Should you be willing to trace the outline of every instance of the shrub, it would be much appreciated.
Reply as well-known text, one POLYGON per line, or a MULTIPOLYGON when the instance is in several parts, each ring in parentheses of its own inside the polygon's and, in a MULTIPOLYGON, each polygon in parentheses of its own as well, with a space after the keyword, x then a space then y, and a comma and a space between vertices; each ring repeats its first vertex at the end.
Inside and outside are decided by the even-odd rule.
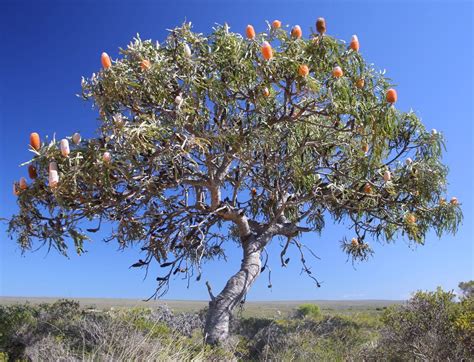
POLYGON ((467 338, 469 323, 463 323, 469 317, 472 326, 472 304, 467 302, 461 303, 456 303, 454 293, 444 291, 440 287, 434 292, 416 292, 406 305, 388 308, 383 315, 382 320, 384 326, 381 331, 381 336, 375 353, 385 358, 434 360, 461 360, 467 358, 471 355, 474 339, 467 338))
POLYGON ((319 319, 321 316, 321 311, 319 306, 314 304, 308 304, 310 303, 306 304, 303 304, 299 306, 296 312, 296 317, 301 318, 308 318, 319 319))
POLYGON ((197 314, 188 313, 174 314, 166 307, 160 307, 155 309, 137 308, 91 313, 80 309, 78 302, 61 300, 52 304, 0 306, 0 356, 14 360, 66 360, 70 361, 89 360, 186 360, 195 359, 228 360, 232 358, 232 353, 218 348, 204 347, 202 333, 194 333, 202 328, 202 322, 197 314))

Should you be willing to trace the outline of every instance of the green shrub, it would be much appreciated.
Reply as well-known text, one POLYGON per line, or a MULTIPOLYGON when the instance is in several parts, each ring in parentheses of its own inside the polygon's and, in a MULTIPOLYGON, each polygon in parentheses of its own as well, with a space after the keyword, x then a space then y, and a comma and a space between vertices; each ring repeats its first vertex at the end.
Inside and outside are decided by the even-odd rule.
POLYGON ((321 311, 319 306, 314 304, 308 304, 310 303, 306 304, 303 304, 299 306, 296 312, 296 316, 299 318, 308 318, 319 319, 321 316, 321 311))
POLYGON ((474 352, 474 340, 472 330, 472 323, 474 323, 472 298, 466 298, 460 303, 456 303, 454 293, 444 291, 440 288, 433 292, 417 292, 405 305, 387 308, 382 318, 383 326, 376 354, 385 358, 434 360, 465 360, 474 352))

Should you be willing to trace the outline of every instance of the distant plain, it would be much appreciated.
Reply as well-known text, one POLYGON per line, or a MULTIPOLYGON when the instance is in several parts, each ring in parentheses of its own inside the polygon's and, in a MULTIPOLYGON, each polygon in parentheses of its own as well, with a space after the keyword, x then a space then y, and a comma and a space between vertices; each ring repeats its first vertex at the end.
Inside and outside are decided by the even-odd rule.
MULTIPOLYGON (((243 317, 276 317, 281 316, 285 317, 291 314, 299 305, 309 303, 318 305, 324 314, 344 314, 351 315, 359 312, 372 313, 378 313, 386 307, 396 304, 401 304, 405 301, 397 300, 296 300, 292 301, 248 301, 244 303, 242 310, 237 309, 237 312, 241 312, 243 317)), ((168 300, 164 299, 147 301, 136 299, 91 298, 81 298, 67 297, 67 299, 75 300, 79 302, 82 308, 89 309, 104 310, 108 310, 112 308, 132 308, 136 307, 147 308, 153 308, 162 305, 166 305, 175 312, 196 312, 208 306, 208 301, 178 300, 168 300)), ((20 297, 0 296, 0 304, 7 305, 22 303, 29 303, 33 304, 46 303, 52 303, 62 297, 20 297)))

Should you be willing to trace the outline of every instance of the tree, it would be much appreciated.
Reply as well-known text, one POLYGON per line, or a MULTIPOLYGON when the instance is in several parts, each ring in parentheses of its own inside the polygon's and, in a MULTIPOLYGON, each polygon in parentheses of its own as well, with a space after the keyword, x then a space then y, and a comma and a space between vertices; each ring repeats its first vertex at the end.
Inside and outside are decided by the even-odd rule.
POLYGON ((225 257, 225 244, 233 239, 243 250, 242 266, 216 297, 208 284, 210 301, 205 330, 208 343, 218 343, 227 339, 230 313, 244 298, 254 281, 266 267, 268 257, 262 264, 261 255, 274 237, 282 239, 281 264, 287 266, 286 250, 293 247, 300 250, 303 271, 319 285, 303 253, 308 250, 298 237, 303 233, 323 230, 326 219, 346 223, 351 229, 352 239, 341 238, 342 249, 355 260, 365 259, 373 252, 366 239, 390 241, 402 234, 417 243, 423 243, 425 235, 431 227, 440 235, 444 232, 455 232, 462 216, 457 200, 444 201, 447 169, 440 161, 444 138, 437 132, 427 132, 414 112, 401 112, 394 107, 396 93, 385 76, 366 63, 358 51, 358 40, 353 38, 350 47, 326 34, 324 21, 320 19, 317 25, 318 32, 303 40, 299 27, 289 34, 277 24, 256 35, 252 27, 247 29, 247 39, 230 31, 227 25, 217 27, 207 36, 193 32, 189 23, 173 29, 163 44, 135 39, 121 53, 122 57, 112 62, 107 54, 102 55, 103 70, 82 81, 82 99, 93 101, 98 110, 100 123, 97 138, 81 140, 77 134, 60 142, 54 139, 41 143, 37 135, 32 136, 33 159, 27 163, 34 181, 28 186, 24 180, 14 186, 20 210, 9 222, 9 231, 23 249, 30 249, 35 239, 66 254, 68 239, 72 239, 77 253, 83 252, 83 242, 107 220, 115 226, 108 240, 116 239, 122 247, 139 242, 145 254, 133 267, 147 267, 153 261, 159 262, 165 273, 157 278, 156 298, 166 293, 171 277, 176 274, 200 280, 202 267, 207 260, 225 257), (84 229, 91 220, 96 222, 92 228, 84 229))
POLYGON ((461 282, 458 285, 458 286, 461 292, 461 295, 465 298, 469 298, 474 297, 474 280, 469 280, 471 281, 461 282))

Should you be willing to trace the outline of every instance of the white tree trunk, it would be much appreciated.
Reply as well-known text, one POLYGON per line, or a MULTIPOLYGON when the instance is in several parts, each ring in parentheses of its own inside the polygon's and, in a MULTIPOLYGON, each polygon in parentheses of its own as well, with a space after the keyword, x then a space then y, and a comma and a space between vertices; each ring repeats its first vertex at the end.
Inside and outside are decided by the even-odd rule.
POLYGON ((258 237, 252 236, 245 242, 243 242, 244 255, 240 269, 236 274, 231 277, 220 294, 210 301, 204 330, 207 344, 220 344, 228 338, 229 334, 229 322, 232 311, 240 302, 245 296, 252 285, 260 273, 261 267, 260 255, 263 247, 269 240, 262 240, 262 236, 258 237))

